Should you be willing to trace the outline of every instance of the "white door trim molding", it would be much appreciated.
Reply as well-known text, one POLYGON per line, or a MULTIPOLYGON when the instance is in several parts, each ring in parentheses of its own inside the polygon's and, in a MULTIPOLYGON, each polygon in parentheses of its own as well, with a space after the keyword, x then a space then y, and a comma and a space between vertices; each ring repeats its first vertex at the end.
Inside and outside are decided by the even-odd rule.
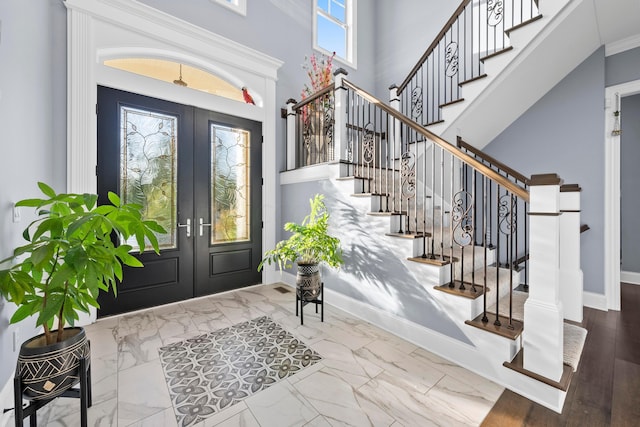
MULTIPOLYGON (((615 100, 616 93, 621 97, 640 93, 640 80, 629 82, 605 88, 605 198, 604 202, 605 216, 605 293, 608 310, 620 310, 620 226, 620 176, 621 172, 620 163, 620 136, 615 136, 611 134, 613 127, 613 113, 616 109, 615 100)), ((623 116, 621 111, 620 116, 622 122, 623 116)))
MULTIPOLYGON (((96 193, 97 189, 96 171, 97 159, 97 118, 96 114, 97 88, 99 84, 200 107, 262 122, 263 142, 263 154, 262 158, 264 182, 262 189, 263 235, 263 247, 273 247, 276 241, 275 203, 277 186, 276 153, 276 120, 278 116, 276 102, 276 80, 281 61, 133 0, 64 0, 67 11, 67 133, 67 191, 96 193), (149 56, 180 60, 217 73, 236 84, 247 86, 259 102, 254 106, 113 69, 103 65, 104 59, 129 55, 134 51, 138 53, 147 52, 149 56)), ((277 280, 276 269, 272 266, 263 271, 263 283, 277 280)))

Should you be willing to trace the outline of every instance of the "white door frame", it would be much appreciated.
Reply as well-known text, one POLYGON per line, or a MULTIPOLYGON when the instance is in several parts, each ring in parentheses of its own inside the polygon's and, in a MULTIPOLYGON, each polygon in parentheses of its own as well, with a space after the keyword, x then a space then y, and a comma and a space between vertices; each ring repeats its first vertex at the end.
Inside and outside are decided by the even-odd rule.
MULTIPOLYGON (((614 120, 613 112, 616 111, 615 98, 616 93, 621 97, 640 93, 640 80, 628 82, 605 88, 605 215, 604 219, 605 225, 605 292, 607 309, 614 310, 620 310, 620 274, 621 270, 620 247, 620 232, 621 228, 620 219, 621 208, 620 203, 620 179, 621 175, 620 158, 620 136, 612 135, 614 120)), ((620 108, 620 121, 625 119, 620 108)))
MULTIPOLYGON (((103 85, 229 114, 240 117, 262 122, 263 142, 262 168, 264 181, 262 190, 263 234, 263 247, 274 247, 276 240, 276 189, 277 181, 276 158, 276 122, 277 118, 276 93, 277 71, 283 62, 133 0, 64 0, 67 12, 67 192, 95 193, 97 189, 96 169, 97 161, 97 118, 96 114, 97 86, 103 85), (105 59, 134 56, 166 59, 192 65, 220 76, 238 87, 247 86, 253 95, 257 105, 250 105, 107 67, 103 63, 105 59)), ((263 271, 263 283, 277 282, 278 276, 274 266, 263 271)), ((81 319, 81 324, 96 319, 94 313, 87 319, 81 319)))

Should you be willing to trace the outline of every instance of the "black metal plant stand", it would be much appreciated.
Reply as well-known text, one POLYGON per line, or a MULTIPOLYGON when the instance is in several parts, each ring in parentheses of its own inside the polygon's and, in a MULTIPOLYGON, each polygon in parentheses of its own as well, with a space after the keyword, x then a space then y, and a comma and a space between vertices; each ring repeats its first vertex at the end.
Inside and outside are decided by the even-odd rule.
POLYGON ((300 311, 300 315, 301 325, 305 324, 304 323, 303 309, 305 305, 311 303, 315 304, 315 309, 316 315, 318 312, 318 305, 320 305, 321 322, 325 321, 324 320, 324 294, 323 292, 325 283, 321 282, 319 292, 316 298, 312 300, 305 300, 302 298, 300 298, 298 290, 296 290, 296 316, 298 316, 298 311, 300 311))
POLYGON ((19 372, 17 370, 14 380, 14 387, 15 427, 21 427, 25 418, 30 417, 29 423, 30 427, 37 427, 37 420, 36 411, 49 403, 59 397, 71 397, 80 399, 81 412, 80 427, 88 427, 87 416, 88 408, 92 406, 91 377, 91 368, 89 358, 91 356, 86 356, 79 359, 79 388, 71 388, 65 391, 61 394, 51 399, 31 400, 28 405, 23 407, 23 390, 22 383, 19 372))

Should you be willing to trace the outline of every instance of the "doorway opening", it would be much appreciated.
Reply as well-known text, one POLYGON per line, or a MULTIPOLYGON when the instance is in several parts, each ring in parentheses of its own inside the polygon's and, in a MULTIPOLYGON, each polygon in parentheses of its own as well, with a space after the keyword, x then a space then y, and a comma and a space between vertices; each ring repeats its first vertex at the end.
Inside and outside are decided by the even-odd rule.
POLYGON ((160 256, 146 250, 139 257, 145 265, 145 269, 125 268, 123 283, 119 286, 118 299, 107 293, 101 294, 99 316, 110 315, 243 287, 260 283, 262 275, 256 270, 262 254, 261 123, 199 108, 110 88, 98 86, 98 157, 97 180, 99 198, 105 201, 109 190, 118 193, 124 202, 133 202, 141 205, 144 219, 155 220, 168 232, 158 236, 161 249, 160 256))

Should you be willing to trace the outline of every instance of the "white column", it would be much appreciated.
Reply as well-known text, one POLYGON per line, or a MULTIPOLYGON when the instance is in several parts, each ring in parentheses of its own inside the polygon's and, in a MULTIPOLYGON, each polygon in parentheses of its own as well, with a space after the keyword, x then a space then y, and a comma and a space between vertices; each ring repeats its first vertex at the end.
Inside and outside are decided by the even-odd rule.
POLYGON ((97 163, 97 120, 96 113, 97 91, 95 79, 95 59, 93 19, 89 14, 68 8, 67 15, 68 65, 67 78, 67 85, 68 89, 67 102, 67 191, 77 193, 97 193, 96 167, 97 163))
POLYGON ((560 381, 563 370, 563 311, 560 295, 560 193, 561 180, 556 174, 532 175, 530 186, 530 208, 529 215, 530 227, 529 252, 530 256, 529 267, 529 295, 524 308, 524 330, 523 334, 524 368, 554 381, 560 381))
MULTIPOLYGON (((67 152, 67 192, 74 193, 97 193, 97 118, 96 114, 97 92, 95 77, 95 56, 93 18, 85 12, 68 9, 67 14, 67 152)), ((90 307, 90 314, 81 313, 76 325, 85 325, 95 322, 97 315, 95 307, 90 307)))
POLYGON ((334 154, 333 162, 339 162, 345 160, 349 160, 347 151, 348 149, 347 124, 347 89, 343 84, 343 79, 349 74, 343 68, 339 68, 334 73, 334 82, 335 86, 334 97, 334 154))
MULTIPOLYGON (((401 153, 399 151, 400 147, 401 135, 401 124, 399 120, 395 119, 389 124, 392 126, 392 131, 388 132, 390 140, 388 145, 393 151, 389 157, 393 159, 400 157, 401 153)), ((392 108, 400 112, 401 105, 400 104, 400 98, 398 92, 398 88, 395 84, 389 87, 389 97, 390 101, 389 103, 392 108)))
POLYGON ((291 98, 287 101, 286 108, 286 148, 287 170, 292 170, 296 168, 296 159, 297 155, 296 151, 296 123, 297 117, 293 107, 297 102, 291 98))
POLYGON ((580 267, 580 194, 581 188, 577 185, 563 185, 560 190, 560 207, 562 214, 560 218, 560 295, 565 319, 582 323, 583 315, 583 273, 580 267))

